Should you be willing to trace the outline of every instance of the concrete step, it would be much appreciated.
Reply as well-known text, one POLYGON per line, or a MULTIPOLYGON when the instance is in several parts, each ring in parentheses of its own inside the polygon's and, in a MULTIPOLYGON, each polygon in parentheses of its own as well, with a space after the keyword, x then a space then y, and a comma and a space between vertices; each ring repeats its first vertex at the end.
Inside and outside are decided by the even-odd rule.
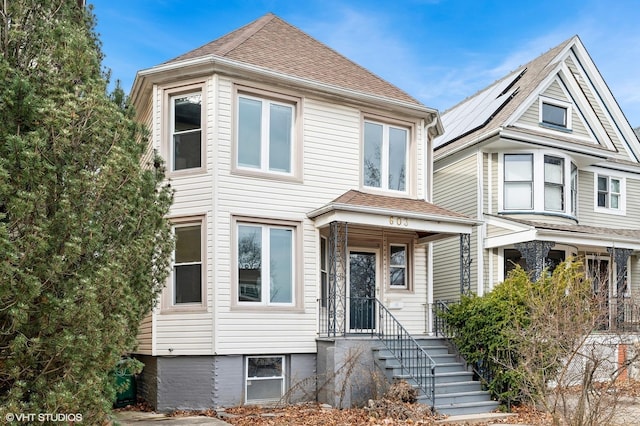
MULTIPOLYGON (((460 372, 466 372, 466 365, 462 363, 458 362, 452 362, 448 363, 438 363, 435 369, 436 375, 441 373, 460 372)), ((387 359, 384 363, 385 369, 390 369, 394 371, 394 375, 396 373, 401 374, 403 370, 400 362, 396 359, 387 359)))
POLYGON ((471 381, 467 381, 444 383, 436 384, 435 389, 436 396, 441 395, 454 393, 483 391, 481 383, 477 381, 469 380, 471 381))
MULTIPOLYGON (((469 391, 453 393, 437 394, 436 392, 436 405, 453 405, 466 403, 491 401, 491 397, 488 392, 479 390, 481 391, 469 391)), ((422 395, 417 399, 420 403, 422 399, 427 403, 431 400, 427 396, 422 395)))
MULTIPOLYGON (((440 373, 436 372, 435 377, 435 381, 436 385, 447 383, 466 382, 473 381, 473 373, 465 371, 456 372, 440 373)), ((410 375, 404 373, 399 375, 393 376, 397 379, 406 380, 409 384, 414 384, 413 379, 410 375)), ((431 377, 430 375, 426 375, 427 378, 431 377)))
POLYGON ((473 402, 467 403, 438 405, 438 400, 436 397, 436 404, 435 409, 439 414, 454 415, 461 415, 485 413, 490 413, 496 410, 499 406, 498 402, 494 401, 473 402))

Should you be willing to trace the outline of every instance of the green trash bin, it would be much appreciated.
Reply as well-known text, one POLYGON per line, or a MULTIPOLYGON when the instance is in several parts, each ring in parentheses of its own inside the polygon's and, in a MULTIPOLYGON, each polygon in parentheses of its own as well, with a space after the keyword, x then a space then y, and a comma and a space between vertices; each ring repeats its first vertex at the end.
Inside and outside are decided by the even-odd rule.
POLYGON ((130 360, 124 359, 118 362, 114 371, 116 379, 116 389, 118 389, 116 396, 116 400, 114 404, 115 408, 120 408, 129 405, 135 404, 137 401, 137 392, 135 376, 128 367, 130 360))

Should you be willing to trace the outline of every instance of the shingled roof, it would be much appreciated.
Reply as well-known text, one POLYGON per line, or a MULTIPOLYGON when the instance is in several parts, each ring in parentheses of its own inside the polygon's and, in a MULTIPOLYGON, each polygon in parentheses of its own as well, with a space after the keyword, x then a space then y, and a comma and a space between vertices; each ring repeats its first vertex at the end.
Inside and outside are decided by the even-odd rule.
POLYGON ((210 55, 229 59, 296 77, 414 104, 423 107, 421 103, 400 89, 353 62, 317 40, 271 13, 270 13, 232 32, 202 46, 166 62, 167 64, 210 55))
POLYGON ((447 110, 442 115, 443 124, 446 132, 436 140, 436 148, 438 156, 442 155, 479 138, 482 134, 489 134, 503 126, 520 105, 541 83, 548 75, 549 70, 558 64, 554 61, 565 48, 576 40, 574 36, 512 72, 506 76, 447 110), (466 120, 465 124, 456 123, 457 119, 466 120))

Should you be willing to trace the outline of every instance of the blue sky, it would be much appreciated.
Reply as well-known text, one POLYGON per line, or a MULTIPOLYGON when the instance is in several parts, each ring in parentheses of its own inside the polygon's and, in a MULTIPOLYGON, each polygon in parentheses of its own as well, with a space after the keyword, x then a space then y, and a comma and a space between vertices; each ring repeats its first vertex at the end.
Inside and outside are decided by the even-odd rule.
POLYGON ((487 0, 254 0, 89 0, 97 17, 97 28, 105 55, 104 66, 112 71, 112 80, 121 79, 125 91, 129 90, 137 71, 154 66, 204 44, 271 12, 409 93, 426 105, 443 111, 577 33, 580 37, 633 127, 640 127, 640 0, 487 0))

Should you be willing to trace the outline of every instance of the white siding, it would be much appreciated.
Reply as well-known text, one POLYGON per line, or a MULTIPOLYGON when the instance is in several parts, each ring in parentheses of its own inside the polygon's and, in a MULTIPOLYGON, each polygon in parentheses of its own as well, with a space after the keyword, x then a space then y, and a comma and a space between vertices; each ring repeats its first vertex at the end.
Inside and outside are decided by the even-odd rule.
MULTIPOLYGON (((298 123, 302 140, 298 141, 302 154, 301 172, 298 180, 273 179, 268 176, 249 175, 233 171, 234 105, 233 82, 225 77, 215 76, 207 80, 203 90, 206 118, 203 130, 206 140, 205 172, 171 177, 171 184, 175 191, 175 198, 170 215, 176 218, 195 215, 204 216, 207 234, 206 265, 207 282, 206 297, 206 310, 189 312, 169 312, 161 310, 154 317, 155 355, 309 353, 316 351, 318 282, 318 231, 306 215, 348 191, 360 188, 360 157, 362 114, 358 108, 302 97, 297 107, 303 110, 298 123), (266 307, 262 308, 239 306, 234 302, 234 263, 233 217, 246 217, 269 220, 285 220, 299 225, 301 246, 296 247, 296 267, 301 268, 301 282, 296 283, 296 291, 301 291, 300 304, 290 309, 266 307)), ((426 247, 415 245, 413 270, 416 281, 412 292, 380 294, 391 302, 402 305, 393 312, 407 322, 406 326, 415 332, 424 333, 426 293, 426 247)), ((416 195, 424 196, 424 147, 416 124, 411 142, 413 148, 408 183, 416 195)), ((161 151, 164 92, 155 87, 153 98, 153 147, 161 151)), ((364 232, 377 236, 377 243, 381 248, 385 237, 382 230, 364 232)), ((151 347, 152 343, 147 332, 143 347, 151 347)), ((152 330, 151 325, 145 322, 145 330, 152 330)))
POLYGON ((139 354, 152 355, 152 315, 150 312, 142 321, 139 328, 137 338, 138 342, 138 346, 135 352, 139 354))

